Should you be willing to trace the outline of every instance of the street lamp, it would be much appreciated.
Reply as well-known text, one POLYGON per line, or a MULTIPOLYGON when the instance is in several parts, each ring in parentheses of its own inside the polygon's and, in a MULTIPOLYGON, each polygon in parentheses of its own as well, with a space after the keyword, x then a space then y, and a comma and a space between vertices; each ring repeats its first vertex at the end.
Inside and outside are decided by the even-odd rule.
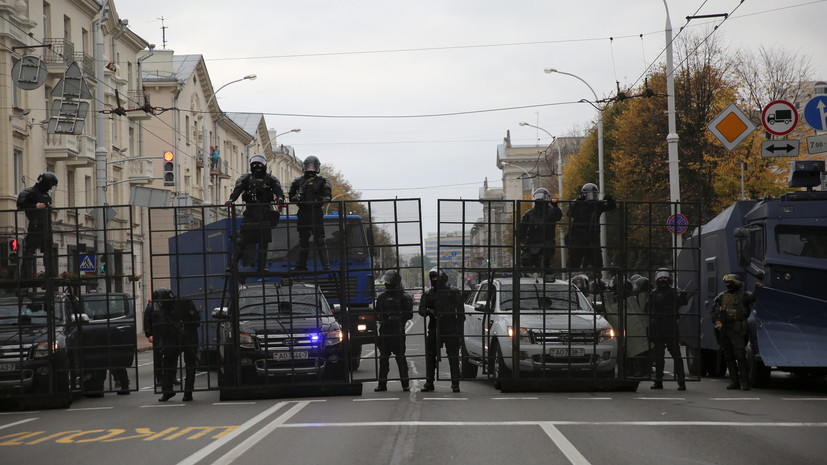
POLYGON ((277 137, 287 134, 292 133, 296 133, 301 132, 301 128, 295 128, 284 132, 275 134, 270 140, 269 142, 262 147, 262 151, 263 153, 266 149, 266 148, 271 146, 273 142, 277 141, 277 137))
MULTIPOLYGON (((558 156, 557 163, 558 189, 558 199, 562 198, 563 190, 563 178, 562 155, 560 145, 558 142, 557 145, 558 156)), ((567 262, 567 258, 564 234, 561 228, 559 232, 560 237, 561 263, 562 268, 566 268, 567 262)), ((524 126, 531 127, 544 132, 552 138, 552 141, 546 151, 546 152, 550 149, 551 145, 554 145, 557 140, 557 138, 543 128, 531 124, 526 122, 520 122, 519 125, 524 126)))
POLYGON ((250 74, 238 79, 234 80, 226 83, 218 88, 207 102, 206 106, 208 109, 209 105, 216 96, 219 91, 228 86, 235 83, 240 82, 244 80, 254 80, 258 77, 254 74, 250 74))
MULTIPOLYGON (((604 175, 604 160, 603 137, 603 125, 602 110, 598 108, 598 120, 597 124, 598 132, 598 161, 599 191, 599 198, 602 199, 605 194, 604 175)), ((571 76, 583 82, 590 90, 593 94, 596 106, 598 97, 593 88, 582 78, 574 74, 566 72, 560 71, 554 68, 548 68, 543 71, 548 74, 555 73, 571 76)), ((601 228, 600 237, 600 244, 603 257, 603 263, 607 264, 606 235, 606 230, 602 213, 600 219, 601 228)))

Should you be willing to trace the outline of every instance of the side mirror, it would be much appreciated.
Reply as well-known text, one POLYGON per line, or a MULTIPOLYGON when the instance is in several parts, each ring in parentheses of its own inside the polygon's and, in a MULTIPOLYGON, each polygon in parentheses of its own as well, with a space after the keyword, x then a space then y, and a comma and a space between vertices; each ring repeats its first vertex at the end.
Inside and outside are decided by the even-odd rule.
POLYGON ((221 320, 226 320, 230 318, 229 315, 229 311, 228 307, 217 307, 212 310, 211 315, 213 318, 221 320))
POLYGON ((74 323, 88 323, 91 321, 88 315, 84 313, 73 313, 71 316, 71 322, 74 323))
POLYGON ((491 310, 486 301, 479 301, 474 304, 475 311, 476 310, 484 312, 490 312, 491 310))

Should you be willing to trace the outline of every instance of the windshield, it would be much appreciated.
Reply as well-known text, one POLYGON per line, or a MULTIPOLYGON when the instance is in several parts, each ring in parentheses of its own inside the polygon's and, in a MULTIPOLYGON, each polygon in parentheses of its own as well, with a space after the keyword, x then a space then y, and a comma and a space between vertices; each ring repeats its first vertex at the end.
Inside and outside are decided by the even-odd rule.
POLYGON ((243 290, 239 299, 239 316, 271 316, 275 317, 284 316, 321 316, 332 315, 329 305, 320 290, 316 290, 311 287, 280 287, 269 282, 266 286, 243 290))
MULTIPOLYGON (((364 225, 359 218, 349 218, 345 220, 343 231, 340 227, 340 219, 336 217, 325 217, 324 221, 325 237, 325 242, 329 258, 336 260, 344 253, 348 259, 359 260, 364 260, 368 258, 368 249, 367 238, 364 225)), ((299 254, 299 238, 295 223, 290 221, 282 221, 273 231, 267 257, 271 261, 297 261, 299 254)))
MULTIPOLYGON (((546 283, 545 287, 541 284, 522 284, 520 290, 520 296, 519 309, 524 312, 533 310, 569 312, 593 312, 585 296, 571 285, 546 283)), ((513 297, 513 286, 507 285, 501 287, 501 294, 500 307, 502 311, 510 311, 516 306, 513 297)))
POLYGON ((128 312, 128 305, 126 296, 122 295, 92 294, 84 294, 82 297, 82 305, 84 313, 88 315, 91 320, 99 320, 117 318, 126 316, 128 312))
POLYGON ((827 228, 823 227, 780 225, 776 229, 778 249, 781 254, 803 257, 816 258, 823 259, 827 258, 827 228))
POLYGON ((0 326, 9 326, 30 325, 42 326, 48 324, 48 315, 43 300, 26 298, 20 303, 17 298, 5 298, 0 300, 0 326))

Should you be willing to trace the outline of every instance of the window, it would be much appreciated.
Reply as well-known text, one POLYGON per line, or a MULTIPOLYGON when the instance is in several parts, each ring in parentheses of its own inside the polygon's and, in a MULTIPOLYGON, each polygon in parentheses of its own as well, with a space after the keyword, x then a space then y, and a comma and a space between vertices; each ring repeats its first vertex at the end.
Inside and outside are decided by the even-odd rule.
POLYGON ((20 182, 22 175, 22 157, 23 159, 22 151, 18 149, 14 149, 13 154, 13 192, 20 192, 22 189, 20 182))
POLYGON ((185 131, 185 141, 186 145, 190 146, 190 136, 191 132, 190 123, 190 117, 187 115, 185 115, 185 125, 184 123, 185 131))
POLYGON ((716 271, 716 257, 706 259, 705 274, 707 282, 707 296, 710 298, 714 298, 717 294, 717 285, 718 281, 716 271))
POLYGON ((85 176, 84 179, 85 198, 86 204, 84 205, 88 206, 95 205, 93 201, 94 197, 94 188, 92 182, 92 178, 89 176, 85 176))
POLYGON ((75 170, 71 170, 67 172, 67 194, 68 206, 72 207, 76 206, 75 179, 75 170))
POLYGON ((776 239, 779 252, 784 255, 822 259, 827 259, 827 227, 802 226, 788 225, 781 225, 776 228, 776 239))

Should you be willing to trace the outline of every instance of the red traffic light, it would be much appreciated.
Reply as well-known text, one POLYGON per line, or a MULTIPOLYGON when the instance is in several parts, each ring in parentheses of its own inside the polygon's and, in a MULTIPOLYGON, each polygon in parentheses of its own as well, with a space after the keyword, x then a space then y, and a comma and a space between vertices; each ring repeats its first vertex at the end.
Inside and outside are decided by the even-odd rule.
POLYGON ((166 151, 163 155, 163 159, 168 162, 173 161, 174 157, 174 156, 173 152, 169 151, 166 151))
POLYGON ((15 239, 12 239, 8 241, 8 250, 14 252, 19 251, 20 245, 19 240, 15 239))

